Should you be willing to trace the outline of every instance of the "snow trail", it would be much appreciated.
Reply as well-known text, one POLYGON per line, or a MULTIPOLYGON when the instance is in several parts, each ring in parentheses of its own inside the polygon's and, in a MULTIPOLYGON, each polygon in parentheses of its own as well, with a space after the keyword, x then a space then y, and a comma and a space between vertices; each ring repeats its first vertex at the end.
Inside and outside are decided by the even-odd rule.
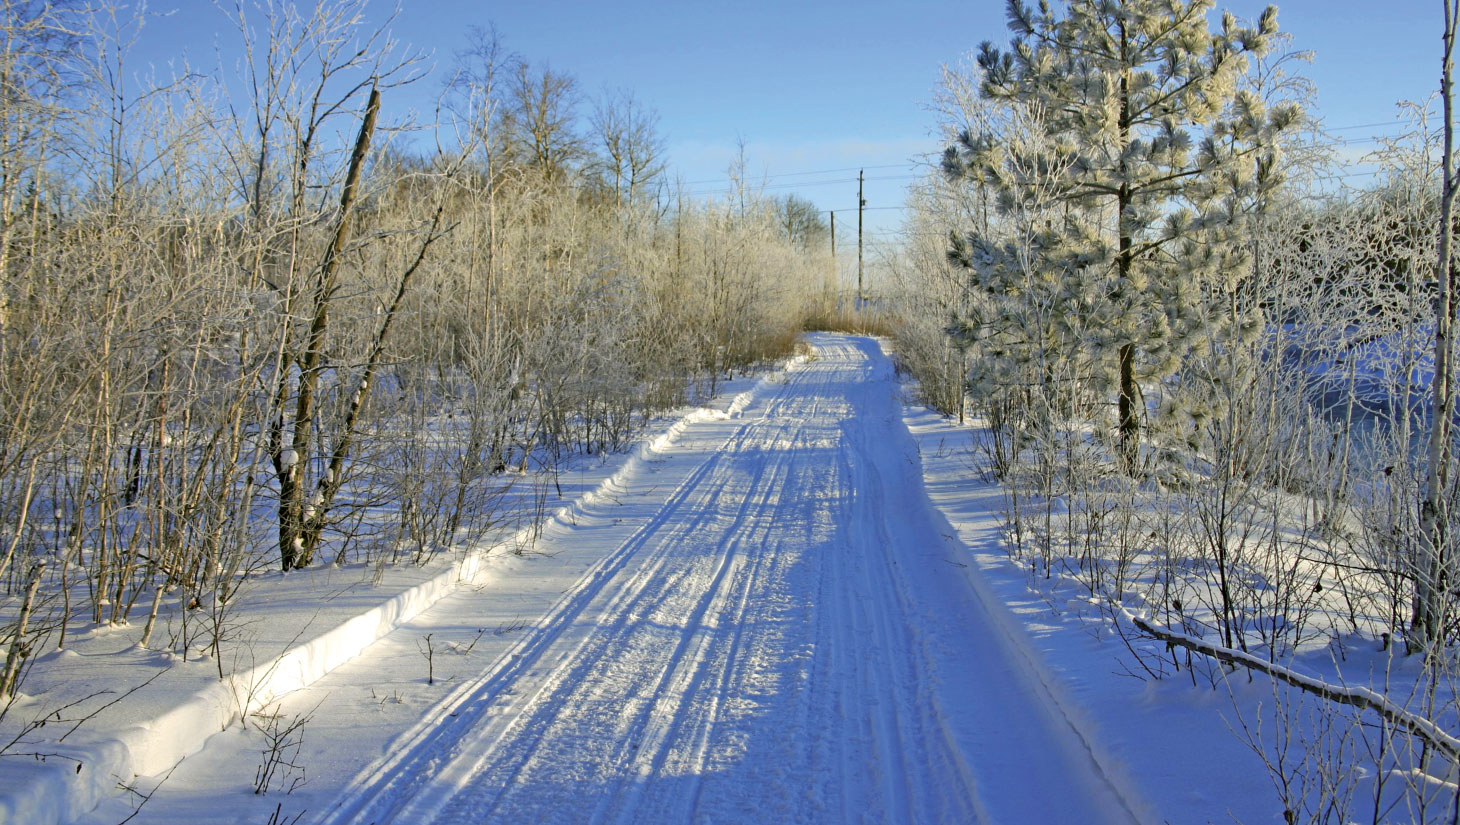
MULTIPOLYGON (((543 541, 571 543, 586 531, 616 530, 624 534, 613 551, 569 589, 533 634, 477 679, 462 686, 348 789, 326 822, 630 822, 1129 823, 1140 819, 1104 774, 1090 745, 1066 717, 1030 643, 984 596, 927 499, 913 443, 900 417, 899 390, 889 361, 872 339, 815 336, 817 356, 744 405, 737 417, 696 424, 695 433, 711 440, 702 460, 640 523, 563 525, 543 541)), ((647 471, 629 484, 654 489, 647 471)))

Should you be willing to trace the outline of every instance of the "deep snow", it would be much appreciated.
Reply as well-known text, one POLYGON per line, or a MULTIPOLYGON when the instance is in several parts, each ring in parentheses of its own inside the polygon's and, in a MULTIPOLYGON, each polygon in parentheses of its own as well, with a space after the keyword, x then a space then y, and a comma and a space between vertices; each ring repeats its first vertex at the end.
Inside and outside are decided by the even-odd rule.
MULTIPOLYGON (((1182 683, 1141 683, 1117 672, 1115 642, 1033 594, 999 547, 999 494, 970 468, 966 432, 904 401, 890 359, 872 339, 817 335, 814 354, 715 410, 694 413, 654 440, 550 522, 531 555, 488 554, 477 576, 408 616, 402 611, 360 655, 253 713, 249 729, 199 721, 184 735, 205 746, 170 772, 156 767, 76 822, 103 825, 127 817, 142 794, 152 794, 133 823, 267 822, 277 808, 281 821, 368 822, 490 821, 573 822, 1280 822, 1261 766, 1227 728, 1232 705, 1223 693, 1182 683), (253 794, 255 770, 263 761, 265 714, 285 721, 307 716, 294 764, 267 795, 253 794), (426 684, 429 652, 436 683, 426 684)), ((14 799, 24 788, 9 783, 0 796, 14 799)), ((6 756, 0 780, 16 779, 6 756)))

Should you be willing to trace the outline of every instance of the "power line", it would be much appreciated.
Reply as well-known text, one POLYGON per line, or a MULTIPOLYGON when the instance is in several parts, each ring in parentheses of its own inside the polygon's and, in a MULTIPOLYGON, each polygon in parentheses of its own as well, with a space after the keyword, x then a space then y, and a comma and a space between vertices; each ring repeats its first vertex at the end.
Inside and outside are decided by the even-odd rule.
MULTIPOLYGON (((895 164, 886 164, 813 170, 801 170, 761 175, 758 179, 766 181, 867 170, 908 169, 918 167, 917 161, 895 164)), ((780 190, 801 187, 849 184, 858 179, 846 177, 815 181, 766 183, 748 188, 764 190, 780 190)), ((685 192, 689 196, 697 196, 734 193, 737 189, 729 184, 725 177, 682 182, 685 187, 719 184, 716 188, 685 192)), ((1329 132, 1389 126, 1402 127, 1403 123, 1387 121, 1324 127, 1329 132)), ((1336 138, 1333 142, 1346 145, 1375 142, 1385 137, 1402 136, 1398 135, 1379 135, 1351 138, 1336 138)), ((866 176, 865 181, 892 181, 919 179, 921 174, 866 176)))
MULTIPOLYGON (((821 170, 784 172, 759 176, 764 179, 772 179, 785 177, 804 176, 823 174, 832 174, 870 169, 908 168, 916 164, 910 162, 901 164, 872 165, 861 167, 851 167, 821 170)), ((690 186, 725 182, 726 178, 717 178, 684 182, 684 186, 690 186)))
POLYGON ((1324 127, 1325 131, 1340 131, 1365 128, 1374 128, 1384 126, 1388 126, 1403 125, 1397 121, 1391 121, 1387 122, 1383 122, 1338 126, 1324 127))
MULTIPOLYGON (((854 171, 916 168, 919 164, 915 160, 903 163, 781 172, 759 176, 760 181, 777 181, 746 187, 758 191, 779 191, 817 187, 849 185, 855 182, 886 182, 915 180, 924 177, 922 173, 913 173, 853 178, 841 177, 822 180, 798 181, 784 179, 837 174, 854 171)), ((724 178, 716 178, 684 182, 680 185, 687 187, 714 184, 722 184, 716 187, 682 192, 685 197, 703 197, 731 194, 739 190, 724 178)), ((1396 121, 1385 121, 1324 127, 1325 132, 1333 132, 1384 127, 1405 127, 1404 123, 1396 121)), ((1347 138, 1333 138, 1332 143, 1344 146, 1371 144, 1390 137, 1402 137, 1403 133, 1347 138)), ((1371 171, 1358 171, 1331 176, 1337 178, 1373 176, 1378 173, 1371 171)), ((908 206, 878 206, 864 208, 868 210, 906 210, 908 206)), ((832 210, 819 210, 823 212, 842 211, 846 208, 832 210)))
MULTIPOLYGON (((838 178, 826 180, 803 182, 791 182, 771 184, 746 188, 758 191, 783 190, 835 185, 847 185, 858 182, 858 178, 838 178)), ((700 197, 708 195, 729 194, 736 192, 738 188, 731 186, 712 189, 688 191, 683 194, 689 197, 700 197)), ((922 176, 915 174, 867 177, 865 181, 886 181, 909 180, 917 179, 922 176)))
MULTIPOLYGON (((844 185, 857 182, 855 178, 823 181, 783 183, 758 186, 744 188, 754 191, 776 191, 830 185, 844 185)), ((700 197, 712 195, 731 194, 741 190, 733 185, 717 188, 692 191, 687 191, 682 194, 688 197, 700 197)))
MULTIPOLYGON (((911 208, 909 205, 902 205, 880 206, 868 206, 862 208, 866 211, 897 210, 903 210, 911 208)), ((835 209, 828 209, 818 210, 822 213, 826 213, 838 211, 844 212, 856 209, 856 207, 839 207, 835 209)))
MULTIPOLYGON (((873 165, 815 170, 802 170, 761 175, 760 178, 768 180, 789 177, 796 177, 825 174, 835 174, 854 171, 888 169, 906 169, 920 165, 915 161, 903 162, 905 163, 873 165)), ((1404 123, 1397 121, 1378 122, 1323 127, 1325 131, 1341 131, 1389 126, 1394 127, 1403 127, 1404 123)), ((724 183, 725 177, 682 182, 684 186, 691 186, 724 183)), ((867 180, 898 179, 899 175, 890 177, 867 178, 867 180)), ((838 182, 847 182, 848 179, 838 179, 838 182)), ((1367 140, 1373 138, 1357 138, 1356 140, 1367 140)))

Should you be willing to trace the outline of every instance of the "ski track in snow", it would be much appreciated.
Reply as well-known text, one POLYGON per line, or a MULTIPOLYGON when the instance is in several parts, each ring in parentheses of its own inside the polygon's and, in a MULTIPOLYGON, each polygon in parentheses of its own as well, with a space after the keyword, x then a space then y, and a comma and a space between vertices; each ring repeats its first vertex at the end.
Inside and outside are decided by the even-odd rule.
POLYGON ((707 447, 687 442, 668 449, 704 456, 650 517, 636 524, 563 526, 544 541, 573 542, 577 530, 618 529, 627 536, 572 587, 514 651, 456 690, 343 793, 325 822, 580 822, 991 823, 1134 822, 1133 806, 1108 782, 1087 742, 1064 716, 1028 642, 981 594, 923 493, 920 464, 899 413, 898 389, 889 360, 871 339, 815 336, 817 356, 753 399, 737 417, 696 424, 692 435, 712 439, 707 447))

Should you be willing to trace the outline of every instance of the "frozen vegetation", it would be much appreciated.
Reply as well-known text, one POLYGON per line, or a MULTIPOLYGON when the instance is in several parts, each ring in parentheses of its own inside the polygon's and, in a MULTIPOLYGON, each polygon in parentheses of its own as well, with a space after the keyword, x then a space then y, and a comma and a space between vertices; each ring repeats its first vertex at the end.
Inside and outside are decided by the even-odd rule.
MULTIPOLYGON (((938 160, 912 189, 902 241, 872 248, 871 302, 855 305, 826 250, 830 228, 810 202, 757 189, 741 152, 721 200, 694 199, 672 185, 654 111, 625 91, 587 98, 575 78, 512 52, 491 30, 476 30, 440 77, 348 0, 233 8, 230 67, 137 88, 127 61, 142 18, 120 8, 21 2, 0 5, 0 787, 0 823, 702 822, 1460 823, 1460 588, 1452 365, 1454 168, 1448 71, 1439 98, 1402 109, 1413 130, 1373 152, 1382 173, 1368 189, 1346 189, 1274 9, 1246 22, 1182 0, 1009 4, 1010 46, 983 45, 969 65, 946 69, 933 106, 945 126, 938 160), (432 149, 384 102, 410 83, 442 90, 432 149)), ((1460 0, 1445 0, 1448 51, 1460 0)))

